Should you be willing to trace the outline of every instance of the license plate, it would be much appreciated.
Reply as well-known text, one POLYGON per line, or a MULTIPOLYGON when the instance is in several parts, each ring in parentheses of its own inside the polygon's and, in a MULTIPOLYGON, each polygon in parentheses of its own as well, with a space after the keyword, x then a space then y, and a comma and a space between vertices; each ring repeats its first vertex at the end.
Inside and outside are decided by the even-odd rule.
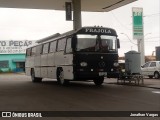
POLYGON ((99 72, 99 76, 107 76, 107 72, 99 72))

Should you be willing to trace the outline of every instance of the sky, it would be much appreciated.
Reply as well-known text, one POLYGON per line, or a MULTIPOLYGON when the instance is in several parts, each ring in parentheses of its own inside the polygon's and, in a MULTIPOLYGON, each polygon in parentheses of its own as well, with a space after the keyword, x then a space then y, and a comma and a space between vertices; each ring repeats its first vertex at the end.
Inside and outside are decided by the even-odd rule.
MULTIPOLYGON (((119 50, 119 54, 120 56, 124 56, 124 52, 125 53, 131 50, 136 50, 137 52, 137 41, 133 40, 132 33, 132 7, 142 7, 143 9, 143 15, 144 29, 145 51, 145 55, 152 55, 152 52, 155 51, 155 47, 160 45, 160 0, 139 0, 137 1, 132 3, 116 9, 109 12, 82 12, 82 26, 93 26, 97 25, 107 27, 114 28, 117 32, 119 39, 120 39, 121 47, 119 50)), ((63 33, 73 29, 73 22, 71 21, 66 21, 65 18, 65 12, 63 11, 48 10, 26 9, 1 8, 0 9, 0 40, 36 40, 41 39, 50 35, 57 33, 63 33)))

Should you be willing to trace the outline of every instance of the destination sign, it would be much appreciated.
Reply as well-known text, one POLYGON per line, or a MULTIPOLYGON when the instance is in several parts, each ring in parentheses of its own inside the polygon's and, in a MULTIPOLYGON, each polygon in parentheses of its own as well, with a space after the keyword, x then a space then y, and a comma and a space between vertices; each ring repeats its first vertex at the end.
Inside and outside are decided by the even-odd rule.
POLYGON ((105 29, 98 29, 90 28, 86 28, 85 32, 86 30, 86 32, 95 33, 110 33, 111 35, 111 30, 105 29))
POLYGON ((110 28, 97 27, 93 28, 95 27, 85 27, 81 29, 76 33, 83 34, 97 34, 108 35, 117 36, 116 31, 115 30, 110 28))

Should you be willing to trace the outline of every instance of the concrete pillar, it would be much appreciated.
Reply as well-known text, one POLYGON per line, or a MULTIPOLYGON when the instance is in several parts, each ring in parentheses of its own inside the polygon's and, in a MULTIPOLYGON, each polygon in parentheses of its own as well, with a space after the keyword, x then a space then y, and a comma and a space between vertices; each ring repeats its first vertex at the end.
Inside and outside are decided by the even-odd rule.
POLYGON ((141 64, 142 66, 145 62, 145 55, 144 42, 144 36, 141 40, 141 64))
POLYGON ((138 38, 137 43, 138 52, 141 52, 140 47, 141 49, 140 45, 141 47, 140 40, 138 38))
POLYGON ((144 44, 144 36, 143 39, 138 39, 137 41, 138 45, 137 43, 138 47, 138 52, 140 52, 141 58, 141 64, 142 66, 145 62, 145 55, 144 51, 145 53, 144 44))
POLYGON ((73 29, 76 30, 82 27, 81 20, 81 0, 72 0, 73 6, 73 29))

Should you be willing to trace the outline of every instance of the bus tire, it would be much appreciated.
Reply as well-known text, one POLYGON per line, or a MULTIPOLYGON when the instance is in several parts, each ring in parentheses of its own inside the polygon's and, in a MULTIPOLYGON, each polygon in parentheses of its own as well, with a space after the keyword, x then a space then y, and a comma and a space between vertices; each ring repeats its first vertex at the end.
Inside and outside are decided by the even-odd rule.
POLYGON ((95 85, 99 86, 100 84, 101 86, 104 81, 104 77, 100 77, 98 78, 97 78, 93 80, 95 84, 95 85))
POLYGON ((31 71, 31 78, 33 83, 37 83, 42 82, 42 78, 35 77, 35 73, 33 68, 31 71))
POLYGON ((64 85, 68 83, 67 82, 64 78, 64 72, 62 68, 58 68, 57 71, 57 81, 60 85, 64 85))

